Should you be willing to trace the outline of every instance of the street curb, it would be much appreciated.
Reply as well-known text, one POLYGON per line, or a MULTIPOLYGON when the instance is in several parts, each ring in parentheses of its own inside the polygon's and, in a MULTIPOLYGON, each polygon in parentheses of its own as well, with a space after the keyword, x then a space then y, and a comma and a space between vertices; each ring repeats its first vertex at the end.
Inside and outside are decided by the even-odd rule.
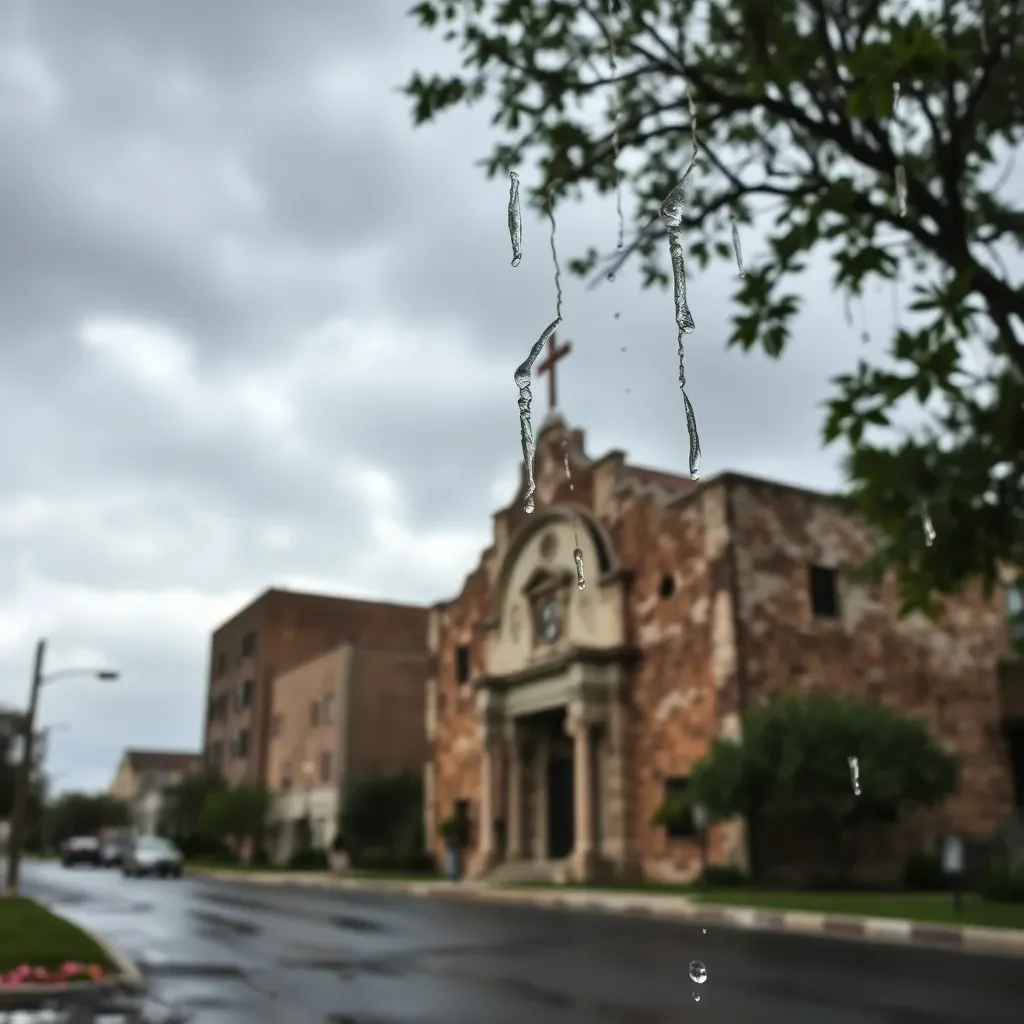
POLYGON ((681 896, 653 894, 560 890, 500 889, 480 883, 412 882, 343 878, 328 875, 256 874, 201 869, 192 873, 194 877, 254 884, 406 894, 422 898, 444 897, 487 902, 502 902, 539 907, 684 921, 704 926, 783 933, 960 952, 1024 958, 1024 929, 948 925, 921 921, 849 915, 840 915, 705 903, 681 896))
POLYGON ((136 992, 144 990, 145 980, 138 966, 123 953, 94 933, 75 922, 70 922, 99 947, 109 961, 117 968, 117 972, 96 981, 81 981, 58 984, 41 983, 0 989, 0 1010, 23 1010, 32 1009, 56 1001, 83 1003, 108 993, 129 991, 136 992))

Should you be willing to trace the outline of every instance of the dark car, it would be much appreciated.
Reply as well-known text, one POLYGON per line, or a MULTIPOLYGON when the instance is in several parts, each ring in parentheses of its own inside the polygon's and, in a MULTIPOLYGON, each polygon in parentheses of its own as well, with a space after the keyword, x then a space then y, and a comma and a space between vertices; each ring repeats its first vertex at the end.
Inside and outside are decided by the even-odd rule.
POLYGON ((122 873, 127 877, 139 877, 149 875, 180 878, 183 870, 183 858, 181 853, 173 843, 163 838, 152 836, 144 836, 136 839, 125 851, 122 863, 122 873))
POLYGON ((68 839, 63 845, 61 853, 61 862, 66 869, 79 864, 86 864, 98 867, 101 863, 101 844, 97 838, 88 836, 81 836, 68 839))

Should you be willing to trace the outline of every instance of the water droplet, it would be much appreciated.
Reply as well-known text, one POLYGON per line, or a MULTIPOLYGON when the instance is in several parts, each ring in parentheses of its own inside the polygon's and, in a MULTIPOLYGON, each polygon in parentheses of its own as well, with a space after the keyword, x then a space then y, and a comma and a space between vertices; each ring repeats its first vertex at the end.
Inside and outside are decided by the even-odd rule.
POLYGON ((921 501, 921 517, 926 546, 931 548, 936 538, 936 532, 932 522, 927 502, 921 501))
POLYGON ((585 590, 586 582, 584 572, 584 561, 582 551, 577 547, 573 553, 576 568, 577 580, 577 586, 580 591, 585 590))
POLYGON ((510 174, 510 190, 508 208, 508 224, 513 253, 512 266, 516 267, 520 264, 522 257, 522 227, 519 192, 519 176, 513 170, 510 174))
POLYGON ((626 388, 625 391, 626 394, 631 394, 631 388, 626 388))
POLYGON ((699 984, 703 984, 707 979, 707 970, 704 964, 698 960, 692 960, 689 965, 689 972, 692 982, 699 984))
POLYGON ((702 933, 706 935, 707 931, 706 927, 704 928, 702 928, 702 933))
POLYGON ((615 274, 612 270, 607 273, 607 279, 610 283, 611 282, 615 280, 615 274))
POLYGON ((732 243, 739 276, 745 279, 746 273, 744 265, 740 238, 736 219, 732 216, 732 243))
POLYGON ((524 500, 524 511, 531 514, 534 510, 534 495, 537 487, 534 478, 534 465, 536 452, 531 419, 531 406, 532 400, 531 383, 532 367, 549 338, 553 335, 561 320, 560 315, 548 326, 533 346, 527 358, 516 370, 514 376, 515 382, 519 389, 518 403, 521 428, 521 441, 527 480, 527 488, 524 500))
POLYGON ((550 222, 550 246, 554 267, 554 277, 556 289, 556 316, 560 321, 562 314, 562 294, 560 265, 557 253, 556 242, 556 222, 554 212, 554 192, 556 183, 552 183, 548 195, 548 214, 550 222))
POLYGON ((699 1002, 701 997, 700 996, 699 992, 694 991, 693 996, 694 1001, 699 1002))
POLYGON ((850 772, 853 791, 856 796, 861 796, 861 791, 859 776, 859 762, 858 758, 854 756, 847 757, 850 772))
POLYGON ((621 315, 622 314, 618 311, 614 313, 614 317, 615 319, 619 319, 621 315))
POLYGON ((624 353, 627 351, 627 347, 626 346, 622 346, 621 348, 621 352, 624 353))

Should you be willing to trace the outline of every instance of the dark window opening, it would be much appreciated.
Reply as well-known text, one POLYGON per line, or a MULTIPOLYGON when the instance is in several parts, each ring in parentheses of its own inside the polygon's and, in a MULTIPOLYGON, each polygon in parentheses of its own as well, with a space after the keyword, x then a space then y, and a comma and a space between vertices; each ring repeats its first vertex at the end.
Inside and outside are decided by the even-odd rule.
POLYGON ((249 753, 249 734, 248 730, 242 730, 236 735, 235 748, 235 757, 240 758, 247 757, 249 753))
MULTIPOLYGON (((664 789, 664 797, 666 804, 679 800, 687 793, 690 782, 689 777, 670 777, 665 780, 664 789)), ((666 834, 669 839, 676 839, 691 838, 694 834, 694 828, 688 819, 686 822, 676 822, 666 825, 666 834)))
POLYGON ((809 583, 812 611, 815 618, 823 618, 834 619, 839 617, 839 609, 837 587, 837 575, 836 570, 820 566, 811 566, 809 572, 809 583))
POLYGON ((331 770, 331 756, 330 752, 323 752, 320 756, 320 779, 321 783, 326 783, 330 780, 331 770))
POLYGON ((225 674, 227 667, 227 659, 225 653, 217 653, 215 661, 215 677, 220 677, 225 674))
POLYGON ((659 588, 659 594, 662 599, 666 599, 670 598, 675 594, 676 588, 676 584, 674 575, 670 573, 666 573, 661 578, 659 588))
POLYGON ((464 822, 468 822, 469 818, 469 799, 457 799, 454 804, 454 817, 458 820, 464 822))
POLYGON ((319 721, 319 703, 315 701, 310 703, 310 726, 317 726, 319 721))
POLYGON ((458 683, 463 683, 468 681, 470 676, 470 651, 468 646, 462 645, 457 648, 456 657, 456 679, 458 683))
POLYGON ((253 701, 254 684, 252 680, 246 680, 241 687, 241 698, 240 702, 242 708, 247 708, 251 706, 253 701))
POLYGON ((256 632, 249 632, 243 636, 240 647, 240 653, 242 658, 253 657, 257 654, 258 640, 256 632))

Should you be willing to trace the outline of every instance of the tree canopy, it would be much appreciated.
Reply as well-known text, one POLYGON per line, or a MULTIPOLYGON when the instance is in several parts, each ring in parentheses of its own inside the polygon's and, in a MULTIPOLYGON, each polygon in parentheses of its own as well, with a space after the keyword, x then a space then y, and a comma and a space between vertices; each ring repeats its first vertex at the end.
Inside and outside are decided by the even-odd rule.
POLYGON ((270 794, 264 787, 242 785, 234 788, 216 788, 208 792, 204 799, 197 821, 198 830, 208 837, 239 842, 250 838, 257 843, 261 840, 270 808, 270 794))
POLYGON ((1024 209, 1006 195, 1007 164, 1024 130, 1024 62, 1020 58, 1023 8, 1003 0, 629 0, 423 0, 409 12, 424 29, 438 31, 464 54, 461 75, 412 74, 405 86, 416 125, 432 121, 448 109, 488 99, 498 140, 482 162, 488 176, 535 165, 532 204, 621 188, 634 205, 627 245, 603 256, 594 248, 572 262, 574 272, 599 280, 629 259, 638 260, 645 286, 668 283, 659 208, 691 159, 687 87, 695 100, 700 144, 682 228, 690 260, 731 259, 731 217, 763 234, 765 254, 751 261, 736 286, 728 344, 782 356, 803 302, 797 280, 812 254, 830 263, 835 290, 849 301, 877 282, 891 282, 905 311, 884 344, 877 334, 852 372, 835 378, 822 431, 826 442, 846 445, 849 498, 884 537, 873 569, 899 568, 904 608, 931 608, 931 595, 954 592, 975 575, 993 587, 1002 564, 1024 562, 1024 294, 1006 264, 1024 244, 1024 209), (900 214, 896 180, 905 175, 906 216, 900 214), (894 125, 894 82, 900 86, 899 126, 894 125), (924 509, 936 532, 932 543, 923 528, 924 509))
POLYGON ((686 814, 694 802, 703 802, 714 820, 741 815, 756 818, 801 819, 836 825, 886 819, 908 807, 931 807, 954 791, 958 779, 959 762, 939 744, 922 722, 868 701, 825 694, 786 695, 743 714, 743 743, 718 739, 694 769, 684 804, 665 811, 686 814), (857 757, 860 794, 856 794, 847 757, 857 757))

